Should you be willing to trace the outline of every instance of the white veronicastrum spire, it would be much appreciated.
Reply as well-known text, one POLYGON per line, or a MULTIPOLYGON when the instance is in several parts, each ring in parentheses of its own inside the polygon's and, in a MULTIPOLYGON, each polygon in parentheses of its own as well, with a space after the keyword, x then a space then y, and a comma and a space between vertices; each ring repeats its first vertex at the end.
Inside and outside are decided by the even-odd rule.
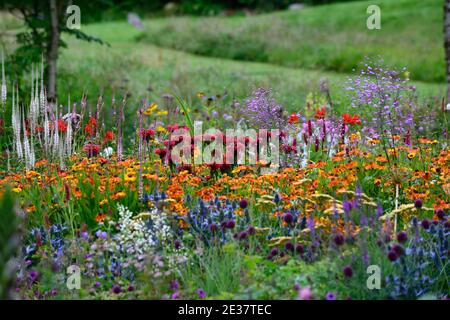
POLYGON ((41 67, 41 74, 40 81, 41 79, 40 88, 40 98, 39 96, 40 102, 40 109, 42 113, 46 112, 46 100, 44 84, 44 69, 43 56, 42 54, 41 67))
POLYGON ((20 112, 17 107, 19 103, 18 102, 18 95, 17 98, 17 103, 16 103, 14 86, 13 88, 12 95, 12 122, 14 142, 15 147, 18 158, 21 159, 23 158, 23 153, 21 139, 21 127, 20 112))
POLYGON ((36 116, 38 120, 40 111, 39 104, 40 100, 39 95, 39 68, 37 64, 36 67, 36 73, 35 71, 36 78, 35 89, 35 93, 34 97, 35 103, 34 101, 35 106, 36 116))
POLYGON ((50 124, 48 116, 48 113, 45 109, 44 112, 44 149, 46 153, 49 151, 50 141, 50 124))
POLYGON ((30 145, 25 124, 25 110, 19 107, 19 113, 22 114, 22 118, 23 132, 24 155, 25 163, 27 171, 28 170, 32 167, 31 162, 31 158, 32 160, 30 145))
POLYGON ((56 110, 55 114, 57 115, 55 116, 53 116, 53 127, 54 131, 53 144, 53 153, 56 155, 60 154, 59 153, 59 149, 60 147, 59 142, 60 138, 59 140, 58 115, 58 109, 57 104, 55 104, 56 110))
POLYGON ((1 102, 3 106, 6 102, 7 96, 7 90, 5 74, 4 63, 4 53, 2 49, 2 76, 1 93, 1 102))

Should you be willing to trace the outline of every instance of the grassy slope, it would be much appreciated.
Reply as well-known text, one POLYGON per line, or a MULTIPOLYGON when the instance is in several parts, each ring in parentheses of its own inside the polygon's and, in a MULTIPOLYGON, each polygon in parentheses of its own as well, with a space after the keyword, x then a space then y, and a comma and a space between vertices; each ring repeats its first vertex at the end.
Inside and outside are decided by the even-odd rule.
MULTIPOLYGON (((227 90, 231 96, 241 99, 247 96, 253 87, 259 86, 272 87, 279 101, 289 110, 300 110, 305 104, 305 98, 309 91, 317 91, 319 79, 325 78, 329 80, 335 102, 339 103, 343 99, 341 87, 348 75, 329 72, 297 69, 260 63, 242 62, 216 58, 208 58, 156 47, 145 43, 137 43, 133 40, 141 33, 124 22, 111 22, 85 26, 83 30, 91 34, 99 36, 110 43, 111 47, 71 40, 68 49, 63 50, 60 61, 59 94, 62 101, 66 101, 68 91, 73 98, 79 98, 83 91, 88 91, 94 101, 96 95, 104 89, 107 100, 113 90, 120 95, 126 90, 130 90, 135 104, 146 95, 151 100, 160 101, 163 93, 174 90, 185 97, 193 96, 200 90, 210 94, 217 94, 227 90), (146 91, 150 84, 154 88, 153 92, 146 91)), ((418 83, 418 88, 425 95, 443 93, 443 85, 418 83)))
POLYGON ((251 17, 234 17, 230 18, 218 17, 197 18, 187 17, 153 20, 148 24, 146 33, 139 39, 144 42, 198 54, 242 60, 266 62, 291 67, 351 72, 365 56, 382 56, 388 64, 400 67, 407 66, 412 73, 414 80, 444 82, 444 57, 442 28, 443 20, 443 0, 372 0, 326 5, 308 8, 300 11, 289 11, 251 17), (381 30, 368 30, 366 26, 367 15, 366 10, 369 4, 378 4, 381 9, 381 30))

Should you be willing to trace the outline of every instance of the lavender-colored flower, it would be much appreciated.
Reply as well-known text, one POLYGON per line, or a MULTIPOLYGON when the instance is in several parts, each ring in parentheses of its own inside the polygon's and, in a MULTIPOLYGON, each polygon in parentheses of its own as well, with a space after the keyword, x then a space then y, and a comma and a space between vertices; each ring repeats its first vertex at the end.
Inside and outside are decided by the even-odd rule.
POLYGON ((178 290, 179 288, 179 284, 177 280, 172 280, 170 283, 170 289, 173 290, 178 290))
POLYGON ((107 237, 107 233, 105 231, 99 230, 96 232, 96 236, 101 239, 106 239, 107 237))
POLYGON ((130 12, 127 16, 128 23, 132 25, 136 28, 142 30, 144 27, 141 20, 137 14, 135 13, 130 12))
POLYGON ((353 203, 350 201, 344 201, 342 205, 343 205, 343 208, 344 212, 348 214, 353 208, 353 203))
POLYGON ((38 281, 36 280, 39 278, 39 274, 38 271, 34 270, 33 270, 29 272, 29 277, 32 282, 38 281))
POLYGON ((246 104, 244 111, 248 117, 251 124, 257 128, 264 129, 270 129, 283 128, 286 124, 286 120, 283 116, 283 108, 273 99, 271 91, 267 89, 262 88, 258 88, 252 93, 251 97, 247 99, 246 104))
POLYGON ((307 287, 300 289, 299 294, 299 300, 311 300, 312 298, 312 293, 310 287, 307 287))
POLYGON ((200 288, 196 290, 196 292, 200 299, 202 299, 206 298, 206 292, 201 288, 200 288))
POLYGON ((330 292, 328 292, 325 297, 326 300, 336 300, 336 297, 334 293, 330 292))
POLYGON ((179 292, 176 292, 172 294, 171 297, 174 301, 175 300, 179 298, 180 296, 179 292))

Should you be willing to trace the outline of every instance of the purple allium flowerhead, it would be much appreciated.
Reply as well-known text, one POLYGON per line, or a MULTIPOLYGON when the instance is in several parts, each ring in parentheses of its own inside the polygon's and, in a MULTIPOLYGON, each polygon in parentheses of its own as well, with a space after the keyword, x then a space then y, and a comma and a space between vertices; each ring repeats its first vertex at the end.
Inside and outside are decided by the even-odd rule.
POLYGON ((423 205, 423 201, 421 199, 417 199, 414 201, 414 205, 417 209, 421 209, 423 205))
MULTIPOLYGON (((217 224, 213 223, 211 223, 209 227, 211 232, 214 233, 218 230, 218 228, 217 224)), ((225 221, 223 228, 226 226, 226 222, 225 221)))
POLYGON ((286 252, 287 251, 292 251, 294 250, 294 246, 291 242, 287 242, 285 245, 286 252))
POLYGON ((445 218, 445 213, 443 209, 440 209, 436 210, 436 215, 439 220, 444 220, 445 218))
POLYGON ((277 255, 279 251, 278 252, 278 248, 274 247, 276 248, 272 248, 270 252, 270 255, 275 256, 277 255))
POLYGON ((302 254, 304 253, 304 246, 301 244, 297 244, 295 249, 297 253, 302 254))
POLYGON ((423 221, 422 219, 421 226, 426 230, 428 230, 429 229, 431 224, 429 220, 428 219, 424 219, 423 221))
POLYGON ((112 287, 112 289, 113 293, 118 294, 122 292, 122 289, 120 285, 116 284, 115 283, 112 287))
POLYGON ((256 230, 255 231, 255 227, 251 226, 249 226, 247 230, 248 234, 251 235, 255 234, 256 230))
POLYGON ((244 240, 246 239, 248 235, 246 231, 244 231, 239 234, 239 238, 240 240, 244 240))
POLYGON ((389 260, 393 262, 397 260, 397 254, 393 251, 389 251, 388 255, 387 256, 389 260))
POLYGON ((179 288, 179 284, 177 280, 172 280, 170 283, 170 289, 173 290, 178 290, 179 288))
POLYGON ((86 241, 89 237, 89 233, 86 231, 85 231, 81 233, 81 238, 86 239, 86 241))
POLYGON ((392 247, 392 251, 398 256, 402 256, 405 252, 404 248, 401 245, 397 244, 392 247))
POLYGON ((407 236, 406 232, 402 231, 397 234, 397 241, 400 243, 404 243, 408 240, 408 236, 407 236))
POLYGON ((130 284, 128 287, 128 292, 133 292, 135 289, 134 285, 130 284))
POLYGON ((325 297, 326 300, 336 300, 336 298, 335 294, 331 293, 333 292, 328 292, 325 297))
POLYGON ((231 229, 233 229, 235 226, 235 221, 233 220, 228 220, 226 224, 226 228, 231 229))
POLYGON ((101 283, 98 281, 96 281, 93 286, 95 287, 93 288, 97 288, 101 286, 101 283))
POLYGON ((206 292, 201 288, 200 288, 196 290, 196 292, 200 299, 202 299, 206 298, 206 292))
POLYGON ((339 233, 337 234, 333 237, 333 242, 338 246, 339 246, 343 245, 345 240, 343 235, 339 233))
POLYGON ((293 290, 299 291, 301 289, 300 285, 296 283, 296 285, 295 283, 293 288, 295 289, 293 290))
POLYGON ((284 222, 288 224, 291 224, 294 220, 294 216, 290 213, 285 213, 283 217, 284 222))
POLYGON ((29 277, 32 282, 34 282, 39 278, 39 274, 38 271, 34 270, 31 270, 29 273, 29 277))
POLYGON ((353 276, 353 271, 351 266, 349 265, 348 265, 343 268, 343 272, 345 276, 345 277, 350 278, 353 276))
POLYGON ((248 204, 248 201, 245 199, 241 199, 239 203, 240 208, 244 209, 247 208, 248 204))
POLYGON ((181 248, 181 241, 178 239, 177 238, 174 242, 174 248, 177 250, 181 248))

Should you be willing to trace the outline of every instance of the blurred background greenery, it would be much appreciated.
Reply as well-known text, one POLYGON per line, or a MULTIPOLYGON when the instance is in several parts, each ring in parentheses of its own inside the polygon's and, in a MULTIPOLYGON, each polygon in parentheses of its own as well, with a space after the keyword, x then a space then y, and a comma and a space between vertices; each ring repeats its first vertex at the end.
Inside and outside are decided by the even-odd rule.
MULTIPOLYGON (((126 91, 131 95, 127 113, 134 113, 142 98, 161 103, 165 93, 177 93, 196 104, 196 92, 203 92, 209 96, 226 96, 217 102, 225 109, 235 101, 242 102, 252 89, 261 86, 272 88, 278 101, 290 111, 300 111, 320 88, 319 83, 327 81, 336 107, 345 110, 349 106, 344 90, 346 81, 365 57, 382 57, 388 66, 399 68, 408 67, 411 78, 424 97, 441 98, 445 93, 445 66, 442 27, 442 12, 443 0, 413 0, 341 1, 314 0, 302 1, 278 0, 253 0, 215 1, 211 0, 149 1, 93 1, 81 3, 81 31, 110 45, 82 41, 69 34, 62 36, 67 47, 61 48, 58 63, 58 101, 64 105, 68 99, 79 101, 84 93, 88 95, 88 104, 94 107, 99 94, 103 95, 106 106, 114 95, 118 100, 126 91), (368 30, 366 26, 367 7, 372 4, 380 5, 382 15, 381 30, 368 30), (129 12, 137 13, 142 19, 143 29, 138 28, 126 21, 129 12)), ((29 71, 12 59, 19 45, 16 36, 25 29, 19 14, 3 11, 0 15, 0 42, 7 55, 7 74, 14 74, 14 81, 19 81, 22 92, 26 95, 29 87, 29 71)), ((30 64, 33 59, 40 61, 40 55, 35 55, 21 63, 30 64)))

